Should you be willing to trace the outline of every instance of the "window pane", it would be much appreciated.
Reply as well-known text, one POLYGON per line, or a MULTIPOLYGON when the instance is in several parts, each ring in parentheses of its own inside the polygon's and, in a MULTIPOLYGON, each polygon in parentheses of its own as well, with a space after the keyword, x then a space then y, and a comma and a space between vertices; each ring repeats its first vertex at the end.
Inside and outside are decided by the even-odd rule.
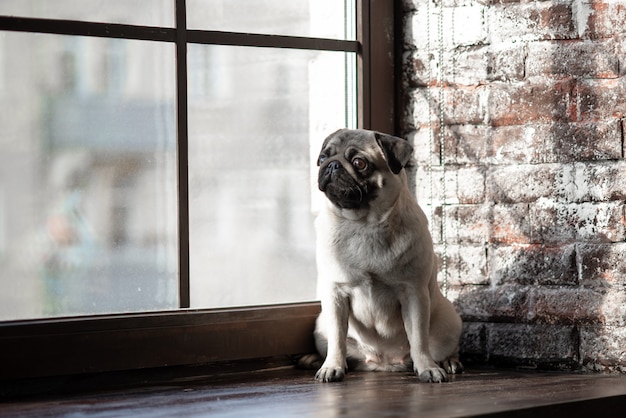
POLYGON ((315 161, 321 143, 328 134, 341 127, 354 127, 354 55, 349 53, 219 46, 189 45, 190 139, 189 150, 191 307, 214 307, 315 300, 315 279, 313 215, 316 197, 320 195, 314 183, 315 161))
POLYGON ((174 27, 174 0, 38 0, 0 0, 0 15, 11 16, 71 20, 79 20, 111 23, 132 24, 149 26, 174 27))
POLYGON ((0 113, 0 298, 0 319, 9 319, 177 308, 177 238, 174 45, 138 41, 0 32, 0 105, 5 111, 0 113))
POLYGON ((355 20, 355 0, 193 0, 187 0, 188 10, 187 16, 189 29, 197 29, 297 36, 350 40, 355 40, 354 24, 355 20))

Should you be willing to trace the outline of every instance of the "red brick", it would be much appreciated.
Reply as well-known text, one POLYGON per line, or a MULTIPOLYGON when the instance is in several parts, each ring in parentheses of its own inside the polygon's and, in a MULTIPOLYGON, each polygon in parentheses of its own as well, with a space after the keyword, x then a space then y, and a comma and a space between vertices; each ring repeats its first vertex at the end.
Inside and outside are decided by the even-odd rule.
MULTIPOLYGON (((488 91, 482 86, 472 87, 455 88, 449 87, 445 88, 444 93, 444 124, 448 125, 453 124, 481 124, 485 122, 487 109, 484 105, 488 91)), ((409 91, 411 114, 409 123, 416 127, 428 127, 429 123, 429 111, 430 113, 430 122, 436 126, 439 122, 439 91, 436 87, 429 89, 424 87, 414 89, 409 91)))
MULTIPOLYGON (((475 2, 463 1, 444 4, 442 21, 443 43, 447 56, 447 51, 471 45, 480 45, 487 42, 487 29, 484 18, 484 6, 475 2)), ((439 5, 431 5, 429 10, 422 0, 420 7, 415 8, 415 12, 410 13, 406 16, 404 28, 406 42, 420 50, 430 50, 435 53, 440 44, 439 33, 439 5), (431 29, 429 38, 425 32, 429 25, 431 29), (430 15, 426 14, 430 10, 430 15)))
POLYGON ((489 240, 490 243, 514 244, 530 244, 532 241, 531 226, 529 220, 529 204, 499 204, 493 206, 489 221, 491 226, 489 240))
MULTIPOLYGON (((480 245, 454 245, 450 244, 445 247, 445 252, 447 256, 447 277, 448 285, 453 286, 476 285, 484 285, 489 283, 486 251, 484 246, 480 245)), ((444 250, 443 245, 436 245, 435 250, 439 260, 439 265, 442 266, 444 250)), ((442 268, 440 268, 439 275, 439 282, 443 282, 444 277, 442 268)))
MULTIPOLYGON (((480 203, 484 202, 485 196, 485 174, 483 168, 479 166, 447 166, 445 169, 445 200, 446 204, 467 204, 480 203)), ((429 205, 433 203, 437 206, 441 205, 444 198, 443 193, 442 177, 444 176, 444 171, 439 167, 434 167, 430 171, 428 167, 419 166, 416 171, 417 185, 416 194, 420 203, 424 205, 429 205), (432 182, 432 194, 431 191, 431 180, 432 182)))
POLYGON ((618 291, 607 291, 604 295, 602 302, 601 309, 606 325, 615 326, 626 327, 626 316, 623 308, 626 306, 626 293, 621 289, 615 289, 618 291))
MULTIPOLYGON (((446 207, 445 215, 446 223, 446 242, 449 244, 460 244, 464 245, 471 244, 485 244, 489 239, 491 228, 489 220, 491 214, 489 205, 450 205, 446 207)), ((439 244, 443 243, 442 232, 442 206, 436 206, 432 215, 431 233, 434 243, 439 244)), ((429 203, 422 204, 423 209, 429 218, 431 217, 431 207, 429 203)))
POLYGON ((491 45, 487 57, 488 62, 487 73, 487 80, 492 81, 500 81, 511 82, 520 81, 524 79, 526 75, 525 67, 526 55, 526 46, 518 44, 504 44, 504 46, 497 46, 491 45))
POLYGON ((564 325, 587 325, 592 324, 625 325, 626 320, 621 312, 626 296, 621 294, 603 293, 590 289, 571 286, 556 287, 552 286, 526 286, 502 285, 497 287, 479 286, 465 286, 454 300, 455 305, 465 321, 524 323, 564 325))
POLYGON ((609 41, 567 41, 533 42, 529 43, 528 55, 526 61, 526 77, 559 75, 592 78, 616 78, 619 74, 619 62, 616 43, 609 41))
POLYGON ((550 123, 503 126, 494 128, 487 154, 487 162, 494 164, 530 164, 553 163, 566 163, 576 161, 590 161, 616 159, 621 157, 621 135, 617 121, 609 123, 550 123))
POLYGON ((590 289, 570 287, 536 287, 529 294, 530 304, 529 320, 535 323, 550 324, 573 325, 604 324, 606 320, 603 309, 605 295, 596 291, 590 289))
POLYGON ((489 78, 489 74, 492 69, 491 62, 493 58, 490 45, 479 45, 455 49, 454 53, 448 55, 444 70, 447 73, 444 81, 453 85, 476 86, 484 83, 489 78))
MULTIPOLYGON (((468 47, 445 54, 443 70, 436 60, 438 56, 436 52, 423 49, 412 51, 404 56, 405 64, 405 79, 409 87, 421 87, 432 86, 435 92, 442 71, 443 81, 445 85, 476 86, 482 83, 491 77, 493 70, 492 61, 496 58, 490 52, 489 46, 479 46, 475 47, 468 47)), ((514 70, 503 64, 499 68, 502 79, 514 70)), ((523 66, 518 74, 524 74, 523 66)))
POLYGON ((486 103, 487 91, 484 86, 451 88, 445 90, 445 103, 446 103, 444 124, 472 124, 476 125, 484 123, 486 119, 486 109, 484 105, 486 103))
POLYGON ((497 285, 504 284, 535 285, 578 285, 578 274, 576 260, 575 245, 548 247, 538 244, 530 245, 514 245, 506 246, 500 245, 490 246, 489 257, 489 268, 492 281, 497 285))
POLYGON ((522 125, 500 126, 491 129, 492 136, 486 152, 489 164, 527 164, 545 162, 541 160, 546 156, 541 151, 546 138, 546 132, 550 128, 541 128, 544 126, 553 126, 551 125, 528 124, 522 125))
POLYGON ((624 98, 626 94, 626 78, 622 77, 615 79, 583 79, 579 80, 577 88, 579 112, 579 119, 583 121, 592 121, 615 120, 621 118, 626 117, 626 102, 624 98))
POLYGON ((584 369, 592 371, 616 372, 617 371, 626 372, 626 344, 626 327, 620 326, 610 326, 594 325, 580 327, 580 354, 584 369))
MULTIPOLYGON (((489 127, 478 125, 455 125, 446 129, 446 163, 473 163, 484 160, 485 152, 494 163, 523 163, 587 161, 621 158, 623 152, 622 141, 622 125, 620 120, 614 119, 612 121, 595 123, 552 123, 526 124, 522 126, 501 126, 491 131, 489 127), (493 133, 490 147, 486 148, 488 136, 493 133)), ((521 114, 507 115, 499 109, 500 116, 496 115, 493 124, 521 122, 521 114)), ((417 135, 423 145, 429 145, 430 134, 426 124, 417 135)), ((439 146, 438 128, 433 133, 433 144, 438 160, 439 146)), ((429 150, 422 147, 423 151, 418 154, 422 160, 429 160, 429 150)), ((530 112, 535 105, 522 101, 518 103, 530 112)), ((546 119, 545 115, 538 114, 525 119, 535 120, 546 119)), ((434 125, 438 120, 432 119, 434 125)), ((586 100, 592 100, 589 95, 586 100)), ((553 105, 549 102, 548 107, 553 105)))
POLYGON ((500 126, 492 129, 491 143, 487 150, 487 162, 494 164, 523 164, 564 163, 576 161, 589 161, 612 160, 621 158, 622 152, 622 142, 621 127, 618 120, 605 123, 530 123, 522 125, 500 126))
POLYGON ((542 197, 547 197, 552 196, 555 192, 556 180, 560 166, 552 164, 543 164, 541 165, 519 165, 495 167, 489 170, 486 180, 487 194, 489 201, 500 203, 520 203, 533 202, 542 197))
POLYGON ((585 1, 584 4, 588 6, 590 12, 587 17, 586 23, 582 29, 582 33, 581 37, 589 39, 597 39, 608 38, 616 35, 616 33, 624 33, 624 26, 623 24, 626 20, 626 6, 623 2, 611 1, 600 1, 594 0, 592 1, 585 1))
POLYGON ((456 307, 464 321, 501 322, 521 323, 527 321, 529 305, 528 293, 530 289, 528 287, 512 286, 511 285, 494 287, 488 286, 464 286, 455 302, 456 307))
MULTIPOLYGON (((464 354, 482 361, 520 365, 578 368, 582 363, 588 369, 626 371, 625 262, 626 246, 626 164, 625 156, 626 80, 626 2, 582 1, 479 0, 471 5, 483 8, 485 42, 477 41, 480 31, 447 33, 442 66, 433 43, 429 52, 416 31, 407 37, 405 82, 409 85, 408 127, 426 128, 429 117, 437 133, 439 90, 433 87, 430 104, 423 94, 426 85, 435 83, 442 67, 445 84, 444 133, 446 176, 445 217, 442 216, 441 166, 439 162, 439 136, 434 136, 435 165, 433 235, 438 256, 442 255, 442 217, 446 224, 448 293, 466 322, 463 333, 464 354), (426 61, 433 65, 430 79, 426 76, 426 61)), ((429 131, 415 132, 418 190, 421 200, 430 201, 428 172, 431 150, 429 131)), ((467 1, 443 0, 447 16, 461 13, 467 1)), ((425 0, 413 0, 407 10, 424 15, 425 0)), ((416 25, 411 15, 411 29, 423 29, 425 25, 416 25)))
MULTIPOLYGON (((411 132, 408 136, 414 147, 414 157, 415 161, 418 165, 425 166, 432 164, 437 167, 440 166, 440 132, 438 124, 431 127, 425 126, 411 132)), ((444 164, 453 164, 457 163, 457 140, 450 132, 451 127, 445 125, 444 148, 444 164)))
MULTIPOLYGON (((444 145, 444 158, 445 164, 477 165, 485 162, 491 127, 484 125, 452 125, 450 126, 445 126, 444 145)), ((440 166, 440 139, 438 126, 434 126, 432 130, 426 127, 413 131, 409 134, 409 138, 413 144, 415 150, 414 157, 416 162, 422 166, 430 164, 431 156, 433 156, 433 162, 436 166, 440 166), (433 150, 431 153, 431 146, 433 150)))
POLYGON ((574 39, 578 37, 575 22, 575 18, 572 13, 571 5, 557 2, 534 2, 530 3, 496 5, 489 7, 487 13, 492 44, 502 43, 510 41, 531 41, 553 39, 574 39))
POLYGON ((461 244, 483 244, 489 241, 491 226, 490 221, 491 209, 491 205, 485 204, 475 205, 459 205, 449 206, 446 211, 446 216, 447 224, 446 230, 449 243, 450 242, 461 244))
POLYGON ((412 89, 407 89, 408 107, 407 121, 406 122, 408 125, 417 129, 423 130, 429 127, 429 123, 434 124, 437 120, 437 103, 432 91, 424 87, 412 89))
POLYGON ((587 202, 604 202, 621 201, 626 200, 626 160, 617 161, 592 163, 577 163, 563 166, 557 178, 557 193, 554 195, 566 202, 574 202, 578 203, 587 202))
POLYGON ((464 322, 462 332, 460 345, 461 357, 464 364, 468 364, 477 363, 479 364, 488 362, 487 337, 487 332, 485 324, 478 322, 464 322))
POLYGON ((483 203, 485 199, 485 172, 483 167, 479 166, 462 166, 453 172, 446 171, 446 176, 450 173, 454 180, 450 182, 455 189, 455 193, 460 204, 474 204, 483 203))
POLYGON ((578 262, 580 266, 581 281, 583 285, 591 287, 609 288, 613 287, 617 291, 621 292, 626 285, 626 263, 624 263, 626 255, 626 243, 620 241, 619 243, 603 244, 578 244, 577 248, 578 262))
POLYGON ((425 87, 432 83, 432 79, 436 80, 436 76, 431 68, 429 74, 429 58, 432 55, 425 51, 418 50, 418 51, 413 50, 407 53, 403 56, 404 64, 404 74, 406 82, 409 87, 425 87))
POLYGON ((453 162, 457 164, 480 164, 486 161, 489 143, 489 139, 493 128, 483 125, 454 125, 449 127, 446 131, 448 139, 447 143, 451 143, 451 149, 455 152, 453 162))
POLYGON ((499 204, 492 207, 491 219, 490 242, 495 243, 522 244, 542 244, 550 246, 579 242, 604 243, 625 241, 626 237, 626 221, 624 217, 624 202, 594 203, 565 203, 542 199, 536 203, 524 204, 499 204))
POLYGON ((544 368, 567 369, 575 369, 579 367, 579 334, 576 326, 566 325, 518 324, 509 324, 497 323, 487 325, 487 347, 489 361, 496 364, 517 365, 525 365, 544 368))
MULTIPOLYGON (((443 81, 447 85, 476 86, 483 84, 487 81, 520 81, 524 79, 525 75, 526 48, 522 45, 508 45, 501 47, 495 47, 491 45, 473 45, 454 49, 454 52, 445 54, 443 81)), ((405 77, 409 87, 418 87, 435 86, 439 78, 440 67, 436 61, 435 52, 420 48, 406 53, 403 58, 405 62, 405 77)))
POLYGON ((619 120, 613 120, 605 122, 583 123, 557 123, 550 126, 544 146, 538 150, 541 154, 545 155, 545 162, 560 162, 613 160, 621 158, 622 154, 622 143, 619 120))
POLYGON ((575 92, 576 81, 572 78, 552 79, 547 79, 543 77, 528 78, 524 83, 491 83, 489 90, 488 107, 488 119, 491 126, 514 125, 520 125, 529 123, 568 122, 575 121, 578 116, 577 99, 575 92))
POLYGON ((530 206, 529 215, 531 226, 531 241, 552 245, 576 242, 601 243, 618 242, 626 240, 626 222, 624 218, 624 202, 566 204, 546 200, 530 206))

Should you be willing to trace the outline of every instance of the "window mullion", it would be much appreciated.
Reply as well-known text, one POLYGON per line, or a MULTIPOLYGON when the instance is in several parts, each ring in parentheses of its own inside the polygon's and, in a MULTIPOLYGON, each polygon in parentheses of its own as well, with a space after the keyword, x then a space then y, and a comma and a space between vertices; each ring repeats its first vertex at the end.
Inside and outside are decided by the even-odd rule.
POLYGON ((227 32, 204 30, 187 30, 188 43, 239 46, 299 49, 308 50, 336 51, 351 52, 358 52, 358 41, 331 39, 303 37, 249 33, 227 32))
POLYGON ((140 40, 164 42, 172 42, 175 30, 171 28, 120 24, 110 23, 88 22, 69 20, 47 19, 6 16, 0 16, 0 30, 7 31, 82 36, 105 38, 113 38, 129 40, 140 40))
POLYGON ((177 152, 178 166, 179 248, 179 308, 190 308, 189 248, 189 202, 188 167, 188 109, 187 76, 187 39, 186 16, 186 0, 176 0, 176 60, 177 82, 177 152))

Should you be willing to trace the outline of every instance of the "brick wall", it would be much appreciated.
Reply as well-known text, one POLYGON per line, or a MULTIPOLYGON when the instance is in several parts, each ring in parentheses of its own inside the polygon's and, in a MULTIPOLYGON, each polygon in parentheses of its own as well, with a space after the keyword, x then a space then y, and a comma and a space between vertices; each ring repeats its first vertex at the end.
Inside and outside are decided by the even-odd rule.
POLYGON ((415 146, 417 197, 431 217, 439 254, 446 252, 448 293, 465 320, 462 348, 464 360, 537 367, 626 371, 626 161, 624 157, 624 121, 626 113, 626 0, 564 0, 542 1, 488 0, 441 0, 404 0, 404 49, 405 133, 415 146), (443 89, 443 166, 440 157, 440 85, 443 89))

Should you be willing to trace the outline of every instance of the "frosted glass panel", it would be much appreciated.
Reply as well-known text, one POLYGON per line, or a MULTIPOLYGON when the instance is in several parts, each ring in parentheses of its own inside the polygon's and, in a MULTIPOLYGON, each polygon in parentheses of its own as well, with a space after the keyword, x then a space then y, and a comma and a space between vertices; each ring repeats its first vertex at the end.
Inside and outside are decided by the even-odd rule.
POLYGON ((196 29, 250 33, 255 33, 350 40, 355 40, 355 4, 355 0, 187 0, 187 23, 189 28, 196 29))
POLYGON ((177 308, 178 303, 177 218, 175 120, 175 75, 174 45, 164 43, 18 33, 0 33, 0 108, 0 170, 0 320, 177 308))
POLYGON ((88 21, 97 22, 129 24, 168 27, 174 27, 174 0, 43 0, 0 0, 0 15, 22 17, 88 21))
POLYGON ((190 255, 192 307, 216 307, 314 300, 316 296, 315 243, 313 220, 317 195, 314 177, 316 155, 325 136, 338 128, 355 126, 354 71, 354 55, 346 53, 257 48, 189 45, 189 109, 190 255))

